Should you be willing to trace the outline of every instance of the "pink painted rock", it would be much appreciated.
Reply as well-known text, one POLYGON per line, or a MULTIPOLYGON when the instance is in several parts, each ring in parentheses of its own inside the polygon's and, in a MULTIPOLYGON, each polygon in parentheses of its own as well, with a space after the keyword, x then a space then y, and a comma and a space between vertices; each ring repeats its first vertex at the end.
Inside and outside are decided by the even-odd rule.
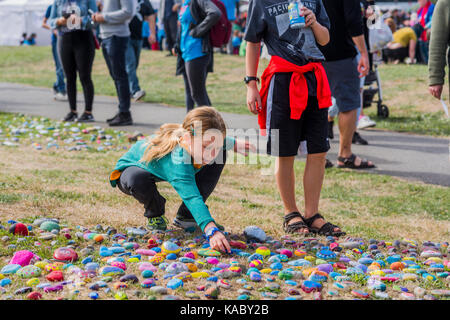
POLYGON ((64 279, 63 273, 60 271, 53 271, 47 275, 46 278, 46 279, 50 281, 55 282, 63 281, 64 279))
POLYGON ((53 257, 57 260, 60 261, 69 262, 73 262, 77 260, 78 259, 78 255, 77 254, 74 250, 70 248, 63 247, 55 250, 53 257))
POLYGON ((123 270, 126 270, 127 268, 125 263, 123 262, 117 261, 115 261, 110 264, 113 267, 117 267, 123 270))
POLYGON ((37 260, 40 260, 40 258, 32 252, 27 250, 22 250, 16 252, 13 257, 9 263, 10 264, 18 264, 22 266, 23 267, 32 264, 37 260))
POLYGON ((153 256, 157 253, 155 251, 148 249, 137 249, 135 252, 138 254, 146 256, 153 256))
POLYGON ((213 257, 210 257, 206 259, 207 263, 214 265, 216 265, 220 262, 219 261, 218 259, 213 257))
POLYGON ((192 252, 188 252, 184 254, 184 258, 185 257, 193 259, 196 259, 195 254, 192 252))
POLYGON ((63 286, 61 285, 57 285, 55 286, 45 287, 44 290, 44 292, 48 293, 51 292, 55 292, 63 290, 63 286))
POLYGON ((139 264, 139 269, 140 271, 149 270, 153 272, 154 272, 158 271, 158 267, 157 269, 153 264, 145 262, 139 264))
POLYGON ((280 254, 284 254, 285 255, 289 258, 293 257, 292 256, 292 251, 291 251, 287 249, 282 249, 281 251, 280 249, 280 254))

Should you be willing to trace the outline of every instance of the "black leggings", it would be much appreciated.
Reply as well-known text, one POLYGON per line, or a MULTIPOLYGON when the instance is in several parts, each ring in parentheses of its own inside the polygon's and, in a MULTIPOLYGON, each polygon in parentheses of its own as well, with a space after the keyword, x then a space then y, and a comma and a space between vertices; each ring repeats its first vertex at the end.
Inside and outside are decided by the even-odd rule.
POLYGON ((211 106, 210 100, 206 90, 206 86, 207 70, 210 60, 210 54, 206 54, 208 55, 185 62, 185 71, 183 72, 183 76, 185 84, 185 92, 187 112, 193 109, 195 105, 198 106, 211 106))
POLYGON ((92 69, 95 53, 95 46, 92 31, 78 30, 63 34, 59 39, 58 44, 59 52, 67 83, 67 92, 70 108, 73 112, 77 110, 76 101, 77 91, 76 84, 77 70, 83 90, 85 102, 85 110, 91 113, 94 96, 94 88, 91 76, 92 69))
MULTIPOLYGON (((165 212, 165 205, 166 199, 157 191, 156 182, 162 181, 142 168, 134 166, 130 166, 123 171, 117 185, 120 190, 126 194, 132 196, 145 206, 144 216, 148 218, 163 216, 165 212)), ((224 151, 222 156, 218 157, 217 161, 203 167, 195 176, 196 184, 205 202, 215 188, 218 182, 226 161, 226 151, 224 151)), ((177 211, 177 216, 188 219, 193 219, 192 214, 183 202, 177 211)))

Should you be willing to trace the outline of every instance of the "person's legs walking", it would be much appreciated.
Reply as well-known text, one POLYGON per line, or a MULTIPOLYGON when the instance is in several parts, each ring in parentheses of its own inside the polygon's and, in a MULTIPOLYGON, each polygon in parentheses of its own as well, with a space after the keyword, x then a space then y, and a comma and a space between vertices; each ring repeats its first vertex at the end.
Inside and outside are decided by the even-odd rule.
POLYGON ((67 93, 69 102, 70 110, 69 114, 63 119, 66 121, 74 121, 77 117, 77 108, 76 101, 77 97, 76 78, 77 74, 75 57, 73 45, 72 41, 73 39, 73 34, 67 33, 60 37, 58 43, 59 54, 66 78, 67 84, 67 93))
POLYGON ((194 109, 195 104, 193 99, 192 98, 191 94, 191 90, 188 78, 187 77, 186 72, 185 70, 182 74, 183 76, 185 87, 185 101, 187 112, 188 112, 193 109, 194 109))
POLYGON ((66 87, 64 79, 64 72, 60 59, 58 51, 58 41, 56 36, 52 36, 52 53, 55 65, 56 73, 56 81, 53 86, 53 87, 56 92, 56 93, 60 93, 64 95, 66 94, 66 87))
MULTIPOLYGON (((94 87, 93 82, 91 76, 92 71, 92 67, 95 55, 95 46, 91 31, 77 31, 77 35, 75 51, 75 59, 77 67, 79 74, 80 81, 83 88, 84 97, 85 103, 85 113, 90 114, 92 113, 92 108, 94 96, 94 87)), ((84 114, 78 121, 93 121, 94 119, 84 114)))
POLYGON ((113 118, 107 120, 110 126, 127 125, 132 125, 132 120, 130 112, 130 92, 128 78, 125 65, 125 55, 128 44, 129 37, 121 37, 113 36, 102 40, 102 46, 110 73, 114 81, 119 101, 119 113, 113 118))
POLYGON ((210 100, 207 93, 206 86, 207 73, 207 69, 209 62, 210 57, 211 56, 208 55, 186 62, 185 63, 186 73, 189 84, 191 90, 191 94, 192 98, 197 106, 210 106, 211 104, 210 100))

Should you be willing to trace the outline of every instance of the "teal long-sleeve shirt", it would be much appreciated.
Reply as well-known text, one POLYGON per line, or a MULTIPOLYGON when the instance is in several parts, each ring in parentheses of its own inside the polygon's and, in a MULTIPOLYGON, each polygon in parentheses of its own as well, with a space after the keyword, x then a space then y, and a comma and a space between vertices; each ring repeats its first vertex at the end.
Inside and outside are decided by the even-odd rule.
MULTIPOLYGON (((110 177, 110 182, 113 187, 116 187, 117 181, 120 176, 120 172, 131 166, 136 166, 149 172, 161 180, 166 181, 175 189, 193 216, 203 232, 207 224, 214 221, 209 211, 197 186, 195 178, 195 174, 201 170, 201 166, 198 170, 193 166, 190 154, 185 149, 178 145, 172 152, 160 159, 151 161, 147 163, 140 161, 141 160, 148 145, 148 139, 138 141, 132 148, 119 159, 110 177)), ((226 137, 224 144, 224 150, 233 149, 235 142, 234 138, 226 137)))

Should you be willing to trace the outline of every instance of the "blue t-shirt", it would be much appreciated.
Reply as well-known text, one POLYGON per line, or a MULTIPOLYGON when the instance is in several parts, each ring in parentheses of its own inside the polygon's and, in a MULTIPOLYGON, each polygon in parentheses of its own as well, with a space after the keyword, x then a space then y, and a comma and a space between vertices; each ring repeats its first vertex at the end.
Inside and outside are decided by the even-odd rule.
POLYGON ((235 16, 236 9, 236 4, 239 3, 239 0, 221 0, 224 5, 226 9, 227 15, 227 17, 230 22, 236 20, 236 14, 235 16))
POLYGON ((180 10, 179 16, 179 20, 181 24, 181 35, 180 48, 182 53, 182 57, 184 61, 189 61, 206 55, 207 54, 202 52, 202 39, 192 37, 189 33, 191 24, 196 24, 196 22, 193 18, 189 6, 190 0, 186 0, 180 10))

